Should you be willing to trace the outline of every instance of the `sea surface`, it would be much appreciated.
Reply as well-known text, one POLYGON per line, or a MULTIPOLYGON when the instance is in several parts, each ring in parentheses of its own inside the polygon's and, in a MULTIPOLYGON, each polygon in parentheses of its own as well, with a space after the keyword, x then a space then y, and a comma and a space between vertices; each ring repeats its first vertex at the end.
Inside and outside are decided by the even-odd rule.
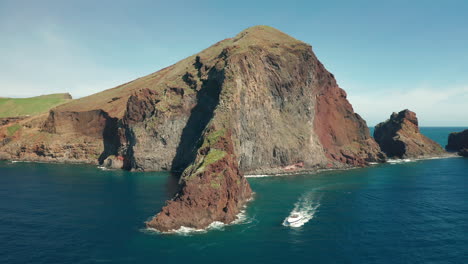
MULTIPOLYGON (((342 171, 329 171, 311 175, 284 176, 257 178, 248 178, 256 197, 248 206, 240 224, 225 226, 215 226, 210 231, 196 233, 184 232, 171 235, 159 234, 144 229, 144 222, 158 211, 170 194, 168 188, 171 177, 166 173, 148 173, 101 170, 91 165, 74 165, 13 162, 0 162, 0 263, 239 263, 468 263, 468 158, 446 158, 378 165, 367 168, 342 171), (304 220, 296 227, 284 225, 284 220, 293 212, 301 213, 304 220)), ((463 130, 461 128, 421 128, 423 133, 445 146, 448 132, 463 130)))

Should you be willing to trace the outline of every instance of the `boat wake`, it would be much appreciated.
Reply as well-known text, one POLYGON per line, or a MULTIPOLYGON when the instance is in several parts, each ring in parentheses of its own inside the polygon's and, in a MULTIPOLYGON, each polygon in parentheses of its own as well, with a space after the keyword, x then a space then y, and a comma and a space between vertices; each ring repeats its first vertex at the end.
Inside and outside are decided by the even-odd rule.
POLYGON ((296 203, 294 209, 290 213, 284 220, 282 224, 284 226, 296 228, 302 226, 311 220, 314 216, 320 206, 320 202, 322 195, 316 192, 312 191, 302 195, 296 203))

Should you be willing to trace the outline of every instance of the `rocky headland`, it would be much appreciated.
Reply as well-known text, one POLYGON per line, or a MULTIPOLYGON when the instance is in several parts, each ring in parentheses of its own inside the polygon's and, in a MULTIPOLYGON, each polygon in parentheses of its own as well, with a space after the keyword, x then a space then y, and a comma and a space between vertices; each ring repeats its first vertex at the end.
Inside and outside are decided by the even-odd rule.
POLYGON ((450 133, 448 139, 448 143, 445 147, 447 151, 453 152, 457 152, 460 156, 468 157, 468 129, 460 132, 456 132, 450 133))
POLYGON ((394 112, 387 121, 378 124, 375 128, 374 133, 374 137, 381 149, 389 158, 424 158, 443 155, 446 154, 444 150, 439 144, 423 135, 419 130, 418 121, 415 113, 407 109, 396 113, 394 112))
POLYGON ((179 176, 179 191, 147 225, 162 231, 171 231, 181 227, 204 228, 214 221, 231 223, 251 196, 251 190, 243 174, 265 174, 308 171, 326 168, 347 168, 367 165, 372 162, 384 162, 386 156, 371 136, 365 121, 353 110, 345 92, 314 54, 311 46, 270 27, 256 26, 243 31, 236 36, 219 42, 201 52, 157 72, 111 89, 55 107, 49 113, 5 123, 0 129, 0 157, 8 159, 61 162, 85 162, 130 170, 151 171, 168 170, 179 176))

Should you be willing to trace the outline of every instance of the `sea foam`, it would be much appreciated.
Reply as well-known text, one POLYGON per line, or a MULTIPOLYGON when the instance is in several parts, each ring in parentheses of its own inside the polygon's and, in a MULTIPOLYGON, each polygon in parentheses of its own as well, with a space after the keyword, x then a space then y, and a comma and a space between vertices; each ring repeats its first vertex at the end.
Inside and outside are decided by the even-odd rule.
POLYGON ((388 159, 387 162, 388 163, 392 164, 405 163, 415 161, 417 160, 407 159, 388 159))
MULTIPOLYGON (((207 227, 203 229, 199 229, 183 226, 178 229, 172 230, 166 232, 162 232, 156 229, 147 227, 140 231, 147 233, 166 234, 174 234, 184 236, 190 236, 194 234, 201 234, 206 233, 209 231, 217 230, 222 231, 224 230, 226 226, 242 224, 247 224, 251 222, 251 219, 248 218, 246 211, 246 205, 245 205, 236 216, 235 220, 228 224, 219 221, 215 221, 211 223, 207 227)), ((247 202, 254 200, 251 197, 247 202)))

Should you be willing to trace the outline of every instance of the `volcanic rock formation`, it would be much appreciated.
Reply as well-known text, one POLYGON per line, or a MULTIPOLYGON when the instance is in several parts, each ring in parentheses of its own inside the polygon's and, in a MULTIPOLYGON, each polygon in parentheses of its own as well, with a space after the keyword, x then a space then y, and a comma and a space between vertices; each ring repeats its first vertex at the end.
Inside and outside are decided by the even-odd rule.
POLYGON ((188 167, 184 170, 181 180, 182 190, 177 194, 175 198, 168 202, 161 212, 148 222, 146 226, 162 231, 168 231, 177 229, 183 226, 195 228, 199 229, 204 228, 216 221, 225 223, 229 223, 235 220, 240 210, 251 197, 251 190, 247 181, 238 168, 232 140, 232 134, 230 129, 223 127, 221 123, 220 125, 209 125, 209 128, 205 131, 202 144, 198 149, 195 161, 188 167))
POLYGON ((315 56, 310 45, 297 40, 271 27, 257 26, 243 31, 233 38, 223 40, 203 51, 157 72, 103 92, 75 100, 55 108, 46 116, 22 120, 16 133, 7 133, 7 127, 0 127, 0 136, 8 142, 0 147, 0 154, 17 159, 60 161, 67 158, 73 162, 98 162, 111 167, 145 171, 168 170, 180 175, 180 191, 147 225, 165 232, 183 226, 203 229, 213 221, 232 222, 251 195, 250 187, 242 174, 288 173, 326 168, 342 168, 366 165, 370 162, 385 161, 385 156, 370 135, 365 121, 355 112, 346 98, 346 93, 337 85, 336 81, 315 56), (67 155, 54 160, 61 151, 57 146, 67 146, 67 155), (88 142, 89 149, 79 148, 83 142, 88 142))
POLYGON ((445 147, 447 151, 456 152, 461 156, 468 157, 468 129, 466 130, 461 131, 463 132, 456 132, 450 133, 448 139, 448 143, 445 147))
POLYGON ((404 110, 398 113, 393 113, 387 121, 380 123, 375 127, 374 136, 382 151, 386 153, 388 157, 405 158, 414 158, 440 155, 444 153, 443 149, 439 144, 420 133, 418 125, 418 120, 415 113, 409 110, 404 110))

